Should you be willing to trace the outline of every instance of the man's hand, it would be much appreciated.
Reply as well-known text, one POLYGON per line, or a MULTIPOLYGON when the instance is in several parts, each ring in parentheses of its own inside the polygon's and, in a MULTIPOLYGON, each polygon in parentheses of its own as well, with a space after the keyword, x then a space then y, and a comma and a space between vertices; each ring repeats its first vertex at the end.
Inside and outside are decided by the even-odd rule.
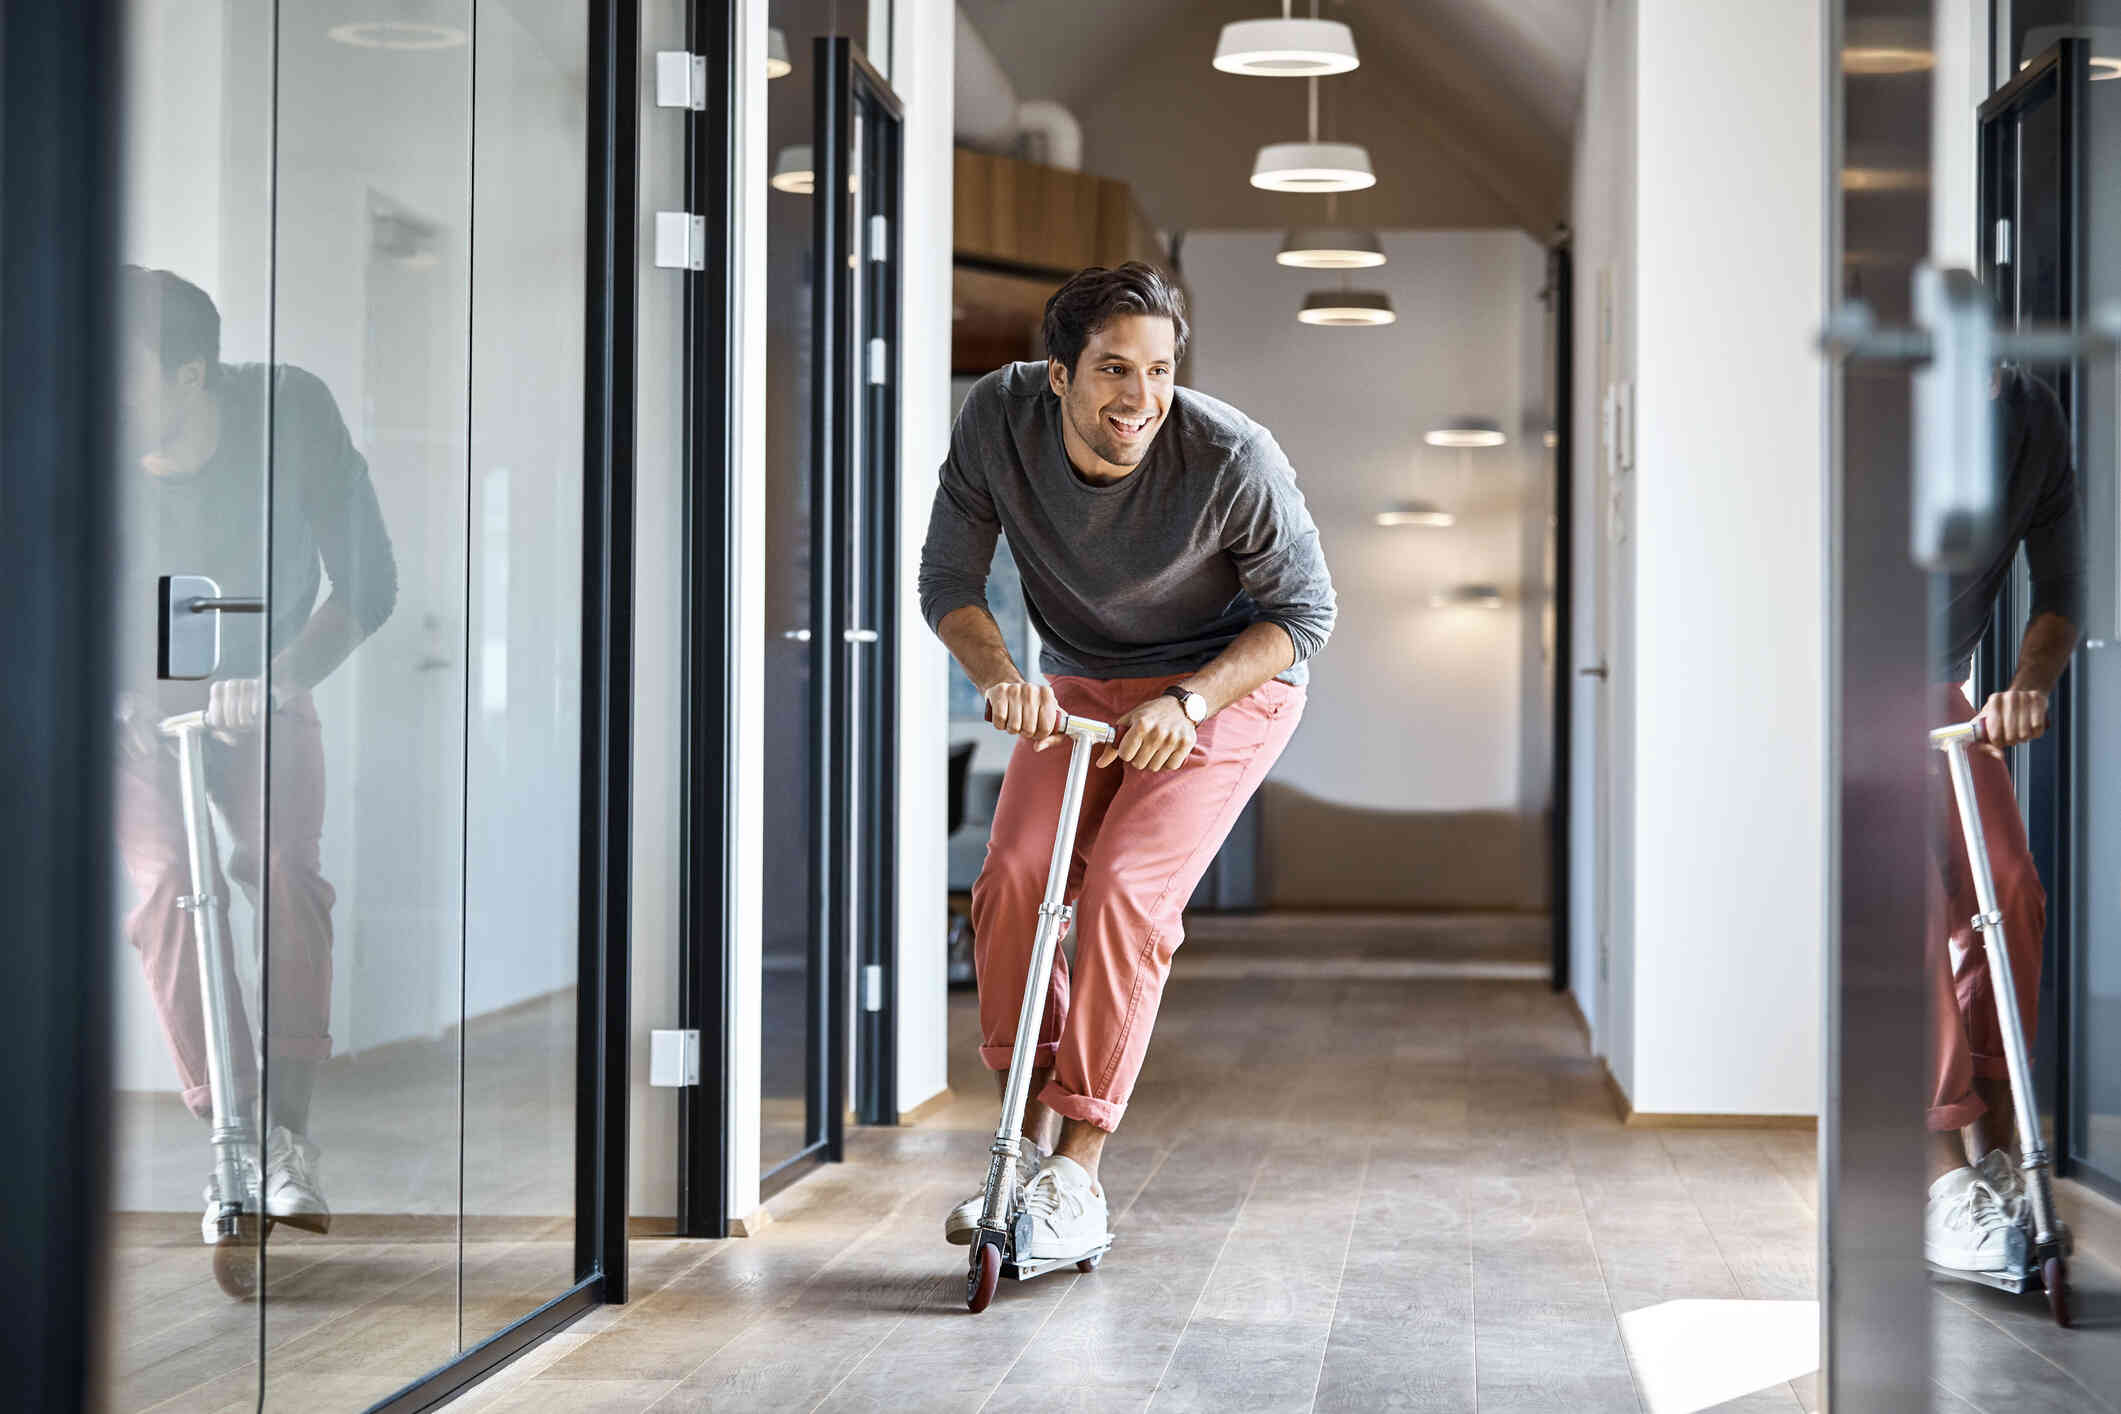
POLYGON ((2044 734, 2048 725, 2048 692, 2031 689, 2013 688, 1992 695, 1979 712, 1978 719, 1985 728, 1988 748, 1991 754, 2000 756, 2002 749, 2034 740, 2044 734))
POLYGON ((1177 770, 1183 765, 1195 743, 1197 729, 1174 698, 1159 695, 1125 713, 1112 724, 1118 734, 1117 743, 1107 746, 1096 764, 1103 768, 1117 759, 1144 771, 1177 770))
POLYGON ((262 720, 266 709, 266 696, 263 680, 255 678, 221 679, 211 683, 204 721, 223 741, 234 741, 236 734, 256 729, 262 720))
POLYGON ((985 692, 989 720, 998 730, 1030 740, 1036 750, 1043 751, 1063 739, 1058 732, 1061 709, 1050 686, 1013 681, 996 684, 985 692))

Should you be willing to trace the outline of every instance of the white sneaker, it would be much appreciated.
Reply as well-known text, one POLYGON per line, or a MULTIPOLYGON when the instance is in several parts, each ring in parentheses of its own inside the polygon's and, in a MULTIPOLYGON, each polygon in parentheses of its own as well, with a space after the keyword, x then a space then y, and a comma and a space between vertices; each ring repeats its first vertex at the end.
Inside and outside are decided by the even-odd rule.
POLYGON ((1975 1171, 1995 1192, 2006 1216, 2030 1235, 2030 1207, 2020 1168, 2007 1152, 2000 1148, 1989 1151, 1975 1171))
POLYGON ((1930 1185, 1925 1220, 1925 1256, 1933 1264, 1958 1270, 1982 1272, 2016 1271, 2024 1269, 2027 1253, 2027 1239, 1991 1182, 1971 1167, 1960 1167, 1938 1178, 1930 1185))
POLYGON ((316 1178, 319 1150, 313 1142, 283 1126, 276 1126, 267 1138, 264 1207, 270 1219, 321 1234, 329 1231, 331 1215, 316 1178))
MULTIPOLYGON (((956 1245, 969 1245, 978 1229, 985 1197, 983 1188, 952 1209, 945 1219, 945 1240, 956 1245)), ((1036 1173, 1046 1157, 1045 1151, 1034 1141, 1025 1138, 1020 1141, 1021 1149, 1016 1169, 1016 1192, 1013 1196, 1012 1209, 1019 1209, 1023 1206, 1025 1191, 1032 1175, 1036 1173)))
POLYGON ((1056 1155, 1045 1162, 1026 1190, 1025 1209, 1032 1219, 1028 1251, 1018 1253, 1018 1260, 1080 1259, 1110 1244, 1108 1205, 1104 1196, 1096 1192, 1086 1171, 1072 1159, 1056 1155))

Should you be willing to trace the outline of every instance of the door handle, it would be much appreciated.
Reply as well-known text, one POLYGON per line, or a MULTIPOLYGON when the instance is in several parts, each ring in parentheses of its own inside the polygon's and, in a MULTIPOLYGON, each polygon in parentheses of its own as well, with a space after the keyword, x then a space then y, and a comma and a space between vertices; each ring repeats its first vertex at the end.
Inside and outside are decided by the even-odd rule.
POLYGON ((873 643, 879 641, 879 632, 874 629, 861 628, 843 630, 843 641, 856 644, 873 643))
POLYGON ((784 640, 807 643, 811 640, 812 634, 810 629, 806 628, 784 629, 780 635, 784 640))
POLYGON ((1935 572, 1975 569, 1993 547, 2000 521, 2003 488, 1994 437, 1995 411, 1989 389, 1999 361, 2060 362, 2112 354, 2121 346, 2121 306, 2106 305, 2090 314, 2083 329, 2049 325, 1998 331, 1991 323, 1986 295, 1971 272, 1920 265, 1913 274, 1914 328, 1878 328, 1867 304, 1854 300, 1833 311, 1821 336, 1821 348, 1830 355, 1862 362, 1912 364, 1912 461, 1910 483, 1910 556, 1916 565, 1935 572))
POLYGON ((224 597, 217 582, 204 575, 162 575, 158 581, 158 630, 157 639, 158 677, 167 680, 200 680, 212 677, 220 663, 220 616, 227 613, 265 614, 267 601, 262 597, 224 597))

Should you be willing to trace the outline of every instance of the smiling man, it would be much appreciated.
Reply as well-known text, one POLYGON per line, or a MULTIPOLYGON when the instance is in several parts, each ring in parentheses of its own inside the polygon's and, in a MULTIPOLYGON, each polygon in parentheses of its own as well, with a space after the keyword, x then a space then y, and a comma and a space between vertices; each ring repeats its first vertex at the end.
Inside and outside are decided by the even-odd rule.
MULTIPOLYGON (((1034 1221, 1028 1258, 1077 1258, 1107 1240, 1108 1208, 1097 1174, 1104 1140, 1118 1126, 1141 1068, 1188 899, 1243 808, 1290 740, 1304 706, 1307 660, 1323 646, 1335 620, 1335 598, 1319 541, 1288 461, 1268 431, 1234 408, 1174 383, 1188 334, 1181 293, 1154 268, 1139 263, 1080 271, 1048 300, 1042 326, 1048 361, 1014 364, 980 380, 960 410, 933 509, 918 582, 925 617, 984 696, 996 727, 1020 738, 1006 772, 972 906, 984 1063, 1005 1079, 1058 818, 1069 752, 1052 750, 1059 711, 1115 723, 1120 740, 1102 751, 1085 789, 1069 895, 1076 905, 1074 969, 1057 952, 1023 1131, 1033 1150, 1024 1202, 1034 1221), (1025 680, 986 605, 985 586, 997 534, 1007 535, 1042 649, 1043 683, 1025 680)), ((949 1240, 969 1243, 978 1223, 978 1194, 947 1216, 949 1240)))

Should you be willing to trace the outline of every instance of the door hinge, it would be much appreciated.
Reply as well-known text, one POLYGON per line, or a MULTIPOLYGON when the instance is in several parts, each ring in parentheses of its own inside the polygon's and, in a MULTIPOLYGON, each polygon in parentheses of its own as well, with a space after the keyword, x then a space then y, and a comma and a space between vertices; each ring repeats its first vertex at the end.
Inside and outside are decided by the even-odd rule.
POLYGON ((888 378, 889 348, 887 341, 880 337, 870 339, 868 346, 868 366, 867 381, 872 385, 884 385, 888 378))
POLYGON ((657 267, 699 271, 705 268, 705 217, 685 212, 658 211, 655 215, 655 263, 657 267))
POLYGON ((706 61, 704 56, 681 51, 659 51, 656 55, 656 101, 658 106, 703 111, 706 105, 706 61))
POLYGON ((883 1009, 884 995, 884 970, 881 965, 871 964, 863 967, 864 991, 864 1010, 868 1012, 879 1012, 883 1009))
POLYGON ((657 1029, 652 1031, 650 1086, 679 1088, 699 1085, 700 1081, 700 1032, 696 1029, 657 1029))
POLYGON ((2010 265, 2012 260, 2011 247, 2011 221, 2007 218, 1999 218, 1995 224, 1993 261, 1996 266, 2001 267, 2010 265))
POLYGON ((889 227, 888 217, 877 212, 869 217, 868 244, 868 256, 871 261, 882 262, 888 259, 889 249, 888 245, 889 227))

